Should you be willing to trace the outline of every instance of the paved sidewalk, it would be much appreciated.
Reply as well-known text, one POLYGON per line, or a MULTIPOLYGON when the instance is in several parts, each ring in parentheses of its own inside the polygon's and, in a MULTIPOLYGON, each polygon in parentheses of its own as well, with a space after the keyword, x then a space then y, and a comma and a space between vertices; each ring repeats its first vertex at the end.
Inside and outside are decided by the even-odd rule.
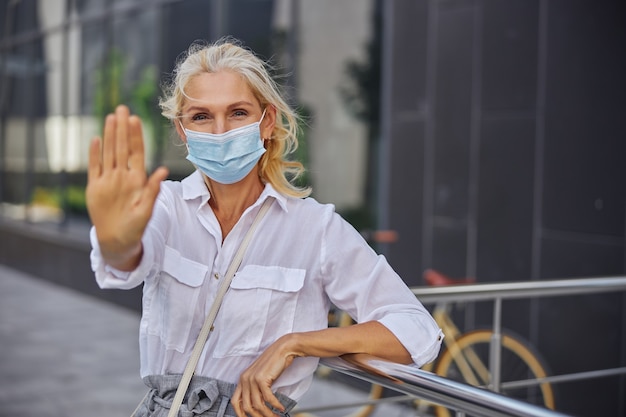
MULTIPOLYGON (((0 265, 0 417, 128 417, 147 391, 139 376, 138 328, 140 316, 135 312, 19 272, 0 265)), ((340 383, 316 379, 310 391, 300 402, 299 408, 350 402, 364 395, 340 383)), ((390 405, 380 405, 372 417, 405 417, 413 415, 406 408, 390 405)), ((339 417, 349 413, 349 409, 318 412, 317 417, 339 417)))
POLYGON ((0 417, 24 416, 61 417, 87 416, 94 417, 129 416, 147 390, 139 377, 138 340, 139 317, 136 313, 4 267, 0 265, 0 417))

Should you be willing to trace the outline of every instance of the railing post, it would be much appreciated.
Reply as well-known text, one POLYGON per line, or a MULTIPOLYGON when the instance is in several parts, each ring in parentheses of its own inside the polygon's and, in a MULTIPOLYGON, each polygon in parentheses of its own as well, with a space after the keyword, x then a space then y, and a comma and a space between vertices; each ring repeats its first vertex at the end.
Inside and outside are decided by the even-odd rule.
POLYGON ((489 359, 490 381, 490 389, 495 392, 500 392, 501 380, 501 346, 502 342, 501 325, 502 303, 502 298, 498 297, 494 299, 493 326, 493 333, 491 338, 489 359))

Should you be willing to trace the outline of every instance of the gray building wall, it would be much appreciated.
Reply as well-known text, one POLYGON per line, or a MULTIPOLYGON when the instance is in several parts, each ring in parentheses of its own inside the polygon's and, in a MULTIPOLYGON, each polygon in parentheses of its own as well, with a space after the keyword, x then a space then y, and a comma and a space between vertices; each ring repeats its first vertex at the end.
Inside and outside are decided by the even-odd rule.
MULTIPOLYGON (((528 280, 615 275, 625 273, 626 129, 626 54, 626 9, 622 1, 524 0, 488 1, 474 0, 418 1, 384 1, 384 38, 382 122, 386 169, 381 186, 388 197, 381 200, 381 225, 399 231, 399 241, 384 249, 391 263, 410 285, 420 285, 422 270, 433 267, 453 276, 475 276, 479 282, 528 280)), ((555 374, 625 365, 626 301, 624 295, 616 295, 505 303, 504 324, 530 339, 545 357, 555 374), (575 345, 564 345, 561 340, 580 341, 575 345)), ((578 415, 624 415, 624 380, 616 377, 558 385, 561 410, 578 415)), ((490 308, 475 307, 462 316, 474 326, 491 322, 490 308)))

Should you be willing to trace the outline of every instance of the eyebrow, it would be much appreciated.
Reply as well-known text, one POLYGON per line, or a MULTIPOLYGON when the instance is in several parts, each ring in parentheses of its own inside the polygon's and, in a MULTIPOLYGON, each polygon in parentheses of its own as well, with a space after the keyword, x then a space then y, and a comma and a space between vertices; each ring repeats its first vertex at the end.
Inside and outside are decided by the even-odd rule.
MULTIPOLYGON (((248 101, 243 100, 231 104, 227 106, 227 109, 231 109, 244 106, 249 106, 253 108, 254 104, 248 101)), ((192 106, 185 111, 187 112, 201 110, 206 111, 204 110, 209 110, 209 108, 204 106, 192 106)))

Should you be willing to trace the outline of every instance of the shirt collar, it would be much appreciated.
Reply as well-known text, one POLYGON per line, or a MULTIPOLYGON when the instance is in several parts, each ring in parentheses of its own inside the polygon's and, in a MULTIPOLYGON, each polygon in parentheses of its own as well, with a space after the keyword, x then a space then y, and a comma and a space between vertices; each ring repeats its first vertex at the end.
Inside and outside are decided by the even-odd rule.
MULTIPOLYGON (((188 200, 192 200, 197 198, 201 198, 203 203, 207 202, 210 198, 210 194, 202 175, 198 170, 197 170, 181 181, 183 199, 188 200)), ((274 197, 284 211, 287 212, 287 197, 276 191, 270 183, 267 183, 263 191, 254 205, 261 204, 267 197, 274 197)))

